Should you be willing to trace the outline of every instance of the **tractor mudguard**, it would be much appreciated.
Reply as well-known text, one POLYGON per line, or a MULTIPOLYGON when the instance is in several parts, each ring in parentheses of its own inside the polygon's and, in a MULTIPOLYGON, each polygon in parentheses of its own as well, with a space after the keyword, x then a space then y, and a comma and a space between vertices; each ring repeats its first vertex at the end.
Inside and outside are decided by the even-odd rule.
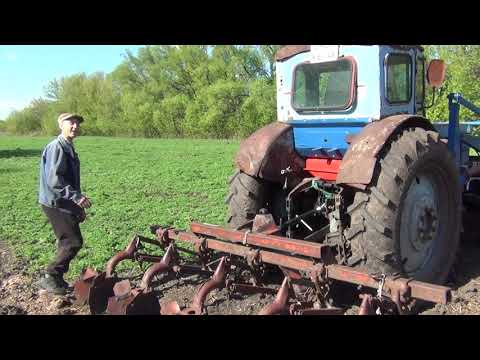
POLYGON ((292 173, 298 173, 304 170, 305 165, 305 161, 295 152, 292 127, 287 124, 279 122, 274 122, 258 130, 240 144, 240 148, 235 158, 235 162, 239 169, 250 176, 262 178, 274 182, 281 182, 283 178, 281 171, 289 167, 292 173))
POLYGON ((387 117, 381 120, 370 123, 358 134, 353 137, 351 144, 346 153, 341 163, 338 175, 336 179, 337 184, 347 185, 358 189, 365 190, 372 180, 373 174, 377 160, 377 156, 392 135, 398 128, 405 127, 420 127, 429 130, 435 130, 431 123, 424 117, 414 115, 402 114, 387 117))

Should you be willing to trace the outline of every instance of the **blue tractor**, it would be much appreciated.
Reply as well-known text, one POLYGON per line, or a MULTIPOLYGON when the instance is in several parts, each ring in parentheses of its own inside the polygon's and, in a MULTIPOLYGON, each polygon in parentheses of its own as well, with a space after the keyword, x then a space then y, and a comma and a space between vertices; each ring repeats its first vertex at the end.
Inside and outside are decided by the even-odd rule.
POLYGON ((441 285, 447 278, 455 260, 462 230, 462 217, 480 209, 480 167, 470 151, 480 150, 480 138, 472 135, 479 122, 459 123, 459 107, 464 106, 479 115, 480 110, 457 93, 449 96, 450 117, 447 122, 430 122, 425 116, 425 88, 427 83, 435 89, 442 85, 445 75, 445 63, 433 59, 426 68, 423 50, 420 46, 300 46, 281 47, 276 56, 278 120, 260 129, 241 143, 236 159, 237 170, 230 180, 228 229, 215 225, 192 222, 188 231, 153 224, 150 228, 156 239, 136 235, 124 250, 112 256, 102 274, 86 268, 74 286, 77 303, 88 303, 92 313, 133 314, 204 314, 207 295, 215 289, 226 288, 228 293, 271 293, 269 270, 285 275, 274 301, 261 309, 260 314, 340 314, 348 300, 342 299, 355 285, 362 298, 359 314, 392 313, 411 313, 417 300, 445 304, 450 300, 450 288, 441 285), (191 305, 182 309, 176 301, 160 304, 151 285, 153 278, 171 270, 178 275, 193 273, 212 276, 200 285, 191 305), (136 288, 116 274, 115 268, 123 259, 153 262, 136 288), (155 245, 165 250, 163 257, 140 252, 144 244, 155 245), (178 251, 195 255, 202 266, 195 266, 178 255, 178 251))
POLYGON ((262 128, 242 142, 235 159, 237 170, 230 180, 230 191, 226 201, 229 207, 228 224, 233 230, 251 229, 256 214, 271 214, 284 237, 331 245, 336 248, 336 262, 372 273, 399 274, 422 281, 439 284, 444 283, 455 260, 462 228, 462 212, 479 209, 480 199, 478 158, 472 156, 471 151, 480 149, 480 138, 472 135, 479 122, 459 123, 459 108, 462 104, 478 115, 480 110, 458 94, 449 94, 450 117, 447 122, 431 122, 425 116, 426 84, 438 89, 445 77, 445 64, 440 60, 432 60, 426 67, 424 51, 421 46, 295 45, 282 47, 276 55, 277 83, 277 121, 262 128))

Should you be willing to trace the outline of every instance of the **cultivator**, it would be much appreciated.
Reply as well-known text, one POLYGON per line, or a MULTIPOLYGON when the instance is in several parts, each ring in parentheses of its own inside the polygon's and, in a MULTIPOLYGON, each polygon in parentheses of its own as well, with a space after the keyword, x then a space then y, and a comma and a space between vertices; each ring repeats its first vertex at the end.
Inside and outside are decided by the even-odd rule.
POLYGON ((417 300, 445 304, 450 300, 450 288, 399 277, 371 274, 336 263, 336 247, 279 236, 281 230, 275 224, 270 214, 263 213, 256 216, 251 230, 232 230, 209 224, 192 223, 188 232, 167 227, 151 226, 155 239, 136 235, 125 249, 112 257, 106 266, 105 272, 100 273, 85 268, 74 287, 77 303, 89 305, 92 314, 125 314, 198 315, 206 313, 205 302, 210 292, 216 289, 227 289, 228 293, 251 294, 255 293, 276 294, 275 300, 260 311, 260 315, 281 314, 303 315, 344 314, 344 309, 338 306, 331 289, 334 284, 345 283, 356 285, 361 299, 360 314, 407 314, 417 300), (194 274, 211 277, 198 288, 191 305, 183 308, 177 302, 171 302, 161 305, 152 285, 155 276, 168 273, 177 275, 194 274), (152 263, 143 276, 138 286, 134 286, 128 279, 118 277, 114 269, 120 262, 127 259, 135 261, 152 263), (285 278, 279 287, 273 288, 266 273, 275 266, 281 270, 285 278), (143 244, 155 245, 165 250, 163 257, 142 253, 143 244), (199 265, 192 265, 181 257, 180 252, 197 256, 199 265), (184 246, 185 242, 193 246, 194 251, 184 246))

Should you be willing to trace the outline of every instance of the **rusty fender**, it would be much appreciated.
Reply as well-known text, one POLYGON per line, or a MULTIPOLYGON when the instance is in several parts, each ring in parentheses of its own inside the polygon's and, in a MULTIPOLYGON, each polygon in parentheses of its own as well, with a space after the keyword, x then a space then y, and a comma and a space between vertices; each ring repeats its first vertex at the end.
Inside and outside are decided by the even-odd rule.
POLYGON ((337 184, 346 185, 363 190, 369 185, 372 179, 378 155, 384 146, 397 129, 408 127, 420 127, 429 130, 435 130, 430 122, 423 117, 411 115, 394 115, 369 124, 358 134, 353 137, 352 142, 345 155, 340 166, 339 173, 336 180, 337 184))
POLYGON ((290 166, 293 174, 301 174, 305 166, 305 160, 300 157, 296 152, 294 148, 292 127, 287 124, 279 122, 274 122, 258 130, 240 144, 240 148, 235 158, 235 162, 238 168, 248 175, 265 179, 274 182, 280 182, 284 179, 280 172, 290 166))

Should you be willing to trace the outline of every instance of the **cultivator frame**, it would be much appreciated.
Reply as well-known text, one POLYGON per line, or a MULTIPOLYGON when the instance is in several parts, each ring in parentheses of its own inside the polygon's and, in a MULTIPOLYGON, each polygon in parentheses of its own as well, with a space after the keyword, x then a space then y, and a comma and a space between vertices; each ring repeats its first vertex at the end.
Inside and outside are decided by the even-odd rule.
POLYGON ((215 289, 226 288, 229 293, 277 293, 275 300, 260 311, 260 315, 282 314, 301 315, 343 314, 344 310, 336 306, 329 292, 332 283, 337 282, 357 285, 362 300, 359 315, 384 313, 407 314, 417 300, 445 304, 451 299, 451 288, 395 276, 386 276, 382 274, 371 274, 336 263, 334 246, 298 240, 276 235, 280 230, 275 224, 270 214, 259 214, 254 218, 252 230, 233 230, 214 225, 192 222, 188 231, 155 225, 150 228, 156 239, 136 235, 124 250, 116 254, 109 260, 104 273, 98 273, 91 269, 84 269, 74 288, 77 304, 88 304, 92 314, 125 314, 198 315, 206 313, 204 304, 209 293, 215 289), (160 306, 159 300, 151 286, 154 277, 168 272, 176 274, 197 274, 212 276, 198 288, 191 305, 182 309, 175 301, 160 306), (134 288, 129 279, 120 279, 115 272, 116 265, 127 259, 135 261, 153 263, 144 274, 138 286, 134 288), (276 290, 263 284, 263 272, 266 265, 277 265, 285 276, 281 286, 276 290), (242 257, 244 265, 249 269, 250 279, 246 282, 237 282, 233 272, 242 257), (314 293, 313 299, 302 299, 293 288, 294 284, 309 284, 314 293), (141 253, 142 243, 155 244, 166 251, 162 257, 141 253), (196 266, 189 265, 179 256, 180 252, 197 255, 200 265, 196 266), (182 242, 193 245, 194 250, 181 246, 182 242), (211 265, 217 262, 217 267, 213 273, 211 265))

